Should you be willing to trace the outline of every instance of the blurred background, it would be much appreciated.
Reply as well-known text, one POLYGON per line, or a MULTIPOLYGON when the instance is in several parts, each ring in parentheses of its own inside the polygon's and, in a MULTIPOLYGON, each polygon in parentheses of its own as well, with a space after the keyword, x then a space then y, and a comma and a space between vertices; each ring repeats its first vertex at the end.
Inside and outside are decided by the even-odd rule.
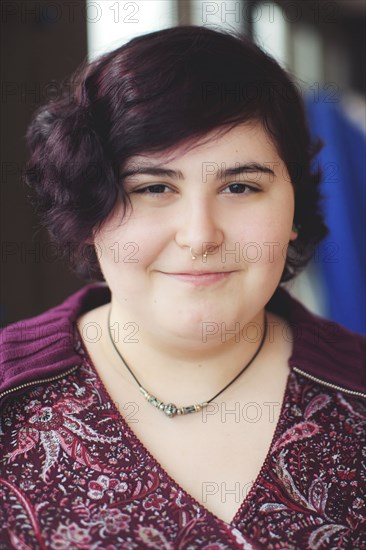
POLYGON ((0 185, 1 211, 1 254, 0 321, 2 325, 35 315, 59 303, 85 283, 72 275, 67 266, 58 259, 55 247, 50 245, 46 231, 42 229, 27 200, 22 175, 26 158, 25 133, 33 112, 42 104, 59 96, 62 82, 87 58, 91 59, 126 42, 134 36, 176 25, 187 24, 201 25, 243 32, 276 58, 294 77, 304 97, 312 133, 324 140, 325 146, 317 159, 324 171, 323 192, 327 199, 325 209, 330 235, 318 248, 308 268, 295 282, 288 285, 289 290, 312 310, 355 331, 366 332, 366 233, 365 228, 366 192, 365 141, 366 131, 365 100, 366 0, 299 1, 197 0, 135 0, 131 1, 101 0, 37 0, 2 1, 1 8, 1 179, 0 185))

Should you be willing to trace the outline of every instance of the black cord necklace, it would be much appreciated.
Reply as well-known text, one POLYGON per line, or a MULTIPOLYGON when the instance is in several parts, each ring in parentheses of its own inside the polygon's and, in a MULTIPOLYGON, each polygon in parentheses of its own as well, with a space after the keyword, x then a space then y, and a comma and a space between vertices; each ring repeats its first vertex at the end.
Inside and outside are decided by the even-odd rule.
POLYGON ((118 355, 136 382, 141 392, 150 404, 162 411, 169 417, 173 417, 176 415, 183 415, 199 411, 210 403, 236 381, 242 374, 252 363, 258 355, 264 344, 267 332, 267 322, 266 311, 264 314, 264 329, 262 338, 259 346, 252 358, 250 360, 234 378, 222 389, 209 400, 199 404, 179 407, 172 403, 165 404, 147 391, 141 384, 124 359, 120 353, 113 339, 111 332, 110 323, 111 309, 110 307, 108 315, 108 332, 113 346, 118 355))

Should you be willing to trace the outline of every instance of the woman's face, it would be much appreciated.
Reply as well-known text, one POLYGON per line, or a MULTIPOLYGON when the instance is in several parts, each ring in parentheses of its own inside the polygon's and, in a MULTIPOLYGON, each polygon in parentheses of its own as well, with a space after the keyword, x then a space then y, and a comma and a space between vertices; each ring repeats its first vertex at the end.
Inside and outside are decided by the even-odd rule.
POLYGON ((285 263, 287 244, 297 236, 292 230, 294 210, 294 194, 287 170, 275 147, 259 123, 241 124, 225 133, 214 132, 195 142, 191 142, 169 152, 135 156, 123 168, 125 188, 131 199, 132 208, 122 220, 122 208, 118 207, 95 237, 96 250, 105 279, 111 291, 114 315, 125 322, 137 323, 138 327, 156 338, 189 344, 201 342, 206 329, 212 340, 222 340, 223 330, 229 331, 250 322, 260 321, 262 311, 278 285, 285 263))

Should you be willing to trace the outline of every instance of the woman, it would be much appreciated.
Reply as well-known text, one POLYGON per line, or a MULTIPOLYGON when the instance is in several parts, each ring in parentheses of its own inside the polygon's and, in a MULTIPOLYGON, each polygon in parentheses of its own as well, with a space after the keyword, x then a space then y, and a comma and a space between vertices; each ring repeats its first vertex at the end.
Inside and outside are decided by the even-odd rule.
POLYGON ((1 466, 3 527, 2 540, 21 548, 127 548, 203 549, 360 548, 365 542, 361 468, 366 392, 363 367, 364 338, 312 314, 280 287, 303 267, 326 232, 319 206, 320 174, 310 171, 315 148, 310 142, 299 92, 276 62, 244 38, 187 25, 139 37, 81 69, 75 77, 72 94, 39 110, 29 130, 30 160, 26 175, 42 219, 78 274, 97 283, 89 284, 57 307, 37 317, 8 327, 3 334, 1 466))

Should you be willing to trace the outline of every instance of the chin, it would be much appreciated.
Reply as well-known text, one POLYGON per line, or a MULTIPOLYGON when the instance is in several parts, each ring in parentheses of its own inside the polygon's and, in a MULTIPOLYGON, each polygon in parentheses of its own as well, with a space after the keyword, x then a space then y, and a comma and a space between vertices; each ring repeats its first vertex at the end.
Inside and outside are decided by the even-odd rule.
POLYGON ((191 308, 178 308, 166 317, 166 312, 158 316, 155 324, 155 330, 160 326, 162 331, 164 331, 166 340, 171 335, 172 339, 191 341, 194 346, 203 343, 214 342, 221 343, 221 331, 223 326, 233 330, 240 317, 235 316, 232 308, 218 308, 216 304, 206 305, 201 307, 196 305, 191 308))

